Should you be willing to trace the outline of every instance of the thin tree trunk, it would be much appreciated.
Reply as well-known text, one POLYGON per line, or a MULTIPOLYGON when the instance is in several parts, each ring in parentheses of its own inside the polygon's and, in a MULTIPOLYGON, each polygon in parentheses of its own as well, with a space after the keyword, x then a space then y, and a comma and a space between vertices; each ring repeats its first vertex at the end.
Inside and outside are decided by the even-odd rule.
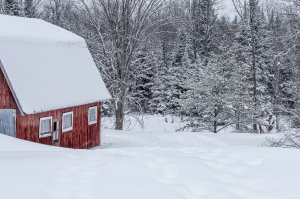
POLYGON ((256 26, 255 22, 256 8, 255 0, 250 0, 250 20, 251 38, 251 43, 252 65, 252 75, 253 97, 254 109, 253 126, 253 130, 256 132, 258 132, 257 118, 257 85, 256 62, 256 47, 257 43, 256 38, 257 35, 256 34, 257 31, 255 26, 256 26))
POLYGON ((277 114, 276 119, 276 128, 277 132, 280 132, 280 116, 281 115, 277 114))
POLYGON ((117 102, 117 105, 115 115, 115 129, 118 130, 123 130, 124 116, 124 107, 123 100, 122 102, 121 100, 117 102))
POLYGON ((254 118, 253 125, 253 129, 256 133, 258 131, 257 122, 257 84, 256 75, 256 71, 255 56, 253 52, 253 59, 252 68, 253 72, 252 70, 253 86, 253 93, 254 109, 254 116, 253 120, 254 118))
POLYGON ((279 70, 278 61, 276 58, 274 62, 275 70, 276 70, 275 73, 275 78, 274 93, 273 112, 275 116, 276 120, 276 128, 277 132, 280 132, 280 119, 278 105, 279 107, 279 100, 278 102, 279 94, 279 77, 280 75, 279 70))
POLYGON ((214 133, 217 133, 217 126, 218 128, 217 118, 218 114, 217 109, 216 107, 214 110, 214 119, 213 126, 214 130, 213 128, 214 133))
POLYGON ((238 109, 236 112, 236 129, 239 130, 240 130, 240 113, 238 109))

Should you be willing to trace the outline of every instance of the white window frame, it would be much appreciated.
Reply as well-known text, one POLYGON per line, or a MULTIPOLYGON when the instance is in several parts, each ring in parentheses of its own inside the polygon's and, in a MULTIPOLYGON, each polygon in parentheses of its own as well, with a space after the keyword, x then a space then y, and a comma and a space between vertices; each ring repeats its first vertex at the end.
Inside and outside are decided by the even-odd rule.
POLYGON ((63 113, 62 118, 62 132, 67 132, 73 130, 74 123, 73 118, 73 111, 69 112, 63 113), (63 128, 64 124, 63 126, 64 122, 64 116, 69 115, 71 114, 72 115, 71 119, 72 117, 71 122, 72 120, 72 126, 68 128, 65 129, 63 128))
POLYGON ((88 112, 88 124, 91 125, 98 123, 97 122, 97 118, 98 120, 97 116, 98 112, 97 114, 98 109, 97 111, 97 106, 93 106, 95 107, 89 107, 88 112), (95 121, 90 121, 89 114, 90 110, 95 110, 95 121))
POLYGON ((47 117, 44 117, 40 118, 39 127, 39 138, 41 138, 50 137, 51 135, 52 129, 53 117, 51 116, 47 117), (49 118, 51 122, 50 123, 50 132, 46 134, 43 134, 42 136, 41 132, 42 134, 41 129, 41 123, 46 120, 49 120, 49 118))

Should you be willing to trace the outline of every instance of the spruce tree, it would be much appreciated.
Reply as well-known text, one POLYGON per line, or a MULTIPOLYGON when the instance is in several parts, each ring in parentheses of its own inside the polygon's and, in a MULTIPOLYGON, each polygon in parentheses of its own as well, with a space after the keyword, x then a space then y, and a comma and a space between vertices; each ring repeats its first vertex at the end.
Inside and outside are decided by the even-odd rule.
POLYGON ((20 2, 17 0, 4 0, 4 6, 5 14, 9 15, 20 16, 21 16, 21 11, 20 2))
POLYGON ((177 114, 181 111, 179 100, 180 102, 180 98, 185 91, 186 93, 186 87, 184 81, 190 71, 189 68, 191 66, 191 62, 189 58, 189 53, 188 42, 188 37, 186 31, 182 28, 178 37, 177 45, 174 51, 173 60, 172 65, 168 68, 167 83, 168 90, 167 93, 167 105, 169 112, 173 114, 173 113, 177 114))
POLYGON ((33 18, 36 17, 36 7, 35 9, 33 0, 24 0, 24 16, 29 18, 33 18))
POLYGON ((164 59, 166 58, 165 45, 167 45, 163 42, 162 46, 158 48, 154 51, 152 55, 154 59, 153 76, 153 85, 151 89, 152 93, 152 98, 149 102, 149 105, 151 113, 154 113, 165 114, 167 110, 167 91, 168 89, 166 85, 167 85, 168 62, 164 59))
POLYGON ((215 10, 215 0, 192 0, 191 3, 191 21, 192 49, 193 49, 194 61, 199 60, 203 61, 204 64, 208 64, 209 58, 215 50, 214 49, 217 45, 214 39, 214 33, 217 17, 215 10))

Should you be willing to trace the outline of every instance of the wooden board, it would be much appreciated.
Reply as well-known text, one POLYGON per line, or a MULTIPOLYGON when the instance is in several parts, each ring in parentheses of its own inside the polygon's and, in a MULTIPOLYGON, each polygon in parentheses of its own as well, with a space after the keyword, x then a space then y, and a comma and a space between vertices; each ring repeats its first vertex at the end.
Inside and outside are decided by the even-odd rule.
POLYGON ((2 71, 0 67, 0 109, 15 109, 17 114, 16 119, 16 137, 26 140, 45 144, 73 148, 89 148, 94 147, 100 145, 100 114, 101 106, 100 102, 73 107, 39 113, 35 114, 25 115, 21 115, 16 102, 11 91, 2 71), (51 137, 39 138, 39 121, 41 117, 47 117, 52 115, 54 121, 60 121, 59 135, 60 139, 58 143, 54 143, 51 137), (72 131, 62 133, 61 127, 62 123, 62 113, 74 111, 74 119, 73 121, 74 125, 72 131), (97 106, 98 112, 97 123, 92 125, 88 125, 88 108, 93 106, 97 106))
POLYGON ((79 106, 62 109, 40 113, 28 115, 17 115, 17 137, 23 139, 30 141, 51 145, 56 145, 53 141, 51 137, 39 138, 39 122, 40 118, 52 116, 54 121, 60 121, 59 136, 60 138, 59 143, 57 143, 58 146, 70 148, 76 148, 81 149, 94 147, 100 145, 100 117, 101 103, 94 103, 90 104, 79 106), (62 114, 73 110, 73 129, 67 132, 63 132, 61 127, 62 123, 62 114), (97 123, 92 125, 88 125, 88 109, 93 106, 97 106, 97 123))
POLYGON ((2 72, 1 67, 0 69, 0 109, 14 109, 18 111, 16 112, 19 112, 17 106, 16 102, 15 101, 11 91, 10 90, 9 86, 5 78, 3 73, 2 72))

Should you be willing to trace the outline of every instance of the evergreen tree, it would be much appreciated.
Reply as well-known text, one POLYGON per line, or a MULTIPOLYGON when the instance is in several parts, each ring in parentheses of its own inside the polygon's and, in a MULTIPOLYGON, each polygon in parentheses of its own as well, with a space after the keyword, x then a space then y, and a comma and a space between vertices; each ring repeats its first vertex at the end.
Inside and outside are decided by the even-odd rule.
POLYGON ((204 64, 207 64, 211 55, 214 51, 214 49, 217 45, 214 39, 215 24, 217 17, 215 10, 215 0, 192 0, 191 3, 191 30, 190 30, 192 37, 192 47, 193 51, 194 61, 198 60, 202 60, 204 64))
POLYGON ((269 84, 269 74, 270 62, 269 58, 270 54, 268 43, 266 24, 264 15, 260 8, 258 0, 249 0, 249 25, 251 40, 250 39, 251 55, 251 74, 252 88, 253 109, 252 113, 253 123, 253 130, 256 132, 263 132, 264 121, 262 119, 267 116, 265 114, 269 112, 270 106, 270 99, 266 99, 269 97, 267 87, 268 82, 269 84))
POLYGON ((21 16, 21 11, 20 2, 17 0, 4 0, 4 8, 5 14, 10 15, 21 16))
POLYGON ((251 114, 253 111, 253 102, 251 99, 251 49, 250 45, 251 39, 248 23, 248 16, 245 11, 243 18, 238 22, 234 26, 235 33, 233 43, 230 47, 227 52, 227 59, 226 63, 228 72, 228 85, 230 92, 228 99, 229 106, 231 106, 234 112, 234 121, 237 130, 243 130, 247 129, 247 125, 252 123, 252 119, 251 114))
POLYGON ((152 56, 153 56, 155 60, 154 62, 153 75, 154 75, 153 80, 153 85, 151 89, 152 93, 152 98, 149 102, 150 112, 155 113, 165 114, 167 110, 167 91, 168 89, 166 85, 167 85, 167 81, 168 65, 166 61, 164 61, 166 51, 165 48, 165 43, 163 43, 162 46, 155 51, 154 52, 152 56))
POLYGON ((185 79, 185 84, 187 87, 187 91, 182 95, 181 100, 181 105, 189 115, 194 118, 189 119, 189 126, 194 128, 192 130, 198 130, 205 127, 215 133, 219 132, 219 127, 226 124, 230 118, 228 115, 230 111, 226 111, 229 107, 226 106, 227 96, 228 91, 226 87, 226 83, 227 79, 225 77, 226 73, 224 56, 225 48, 219 55, 215 55, 207 65, 197 65, 201 68, 195 71, 195 73, 191 75, 189 79, 185 79))
POLYGON ((24 11, 24 16, 29 18, 33 18, 37 16, 37 14, 36 9, 34 5, 34 0, 25 0, 23 1, 24 11))
POLYGON ((188 54, 189 54, 188 51, 187 34, 184 29, 181 29, 178 38, 178 43, 174 51, 173 61, 172 65, 168 68, 167 85, 168 89, 167 94, 167 105, 169 112, 173 114, 173 113, 177 114, 180 113, 181 108, 180 107, 179 100, 181 96, 186 90, 185 86, 184 81, 190 71, 189 68, 191 65, 188 54))
POLYGON ((128 99, 128 103, 130 107, 132 107, 133 111, 141 111, 146 113, 150 113, 149 102, 153 97, 152 96, 152 88, 154 83, 153 80, 154 77, 153 70, 155 64, 155 60, 153 56, 154 55, 148 54, 144 51, 141 51, 138 55, 138 57, 133 64, 132 68, 136 69, 134 71, 133 69, 132 77, 130 83, 131 84, 128 99))

